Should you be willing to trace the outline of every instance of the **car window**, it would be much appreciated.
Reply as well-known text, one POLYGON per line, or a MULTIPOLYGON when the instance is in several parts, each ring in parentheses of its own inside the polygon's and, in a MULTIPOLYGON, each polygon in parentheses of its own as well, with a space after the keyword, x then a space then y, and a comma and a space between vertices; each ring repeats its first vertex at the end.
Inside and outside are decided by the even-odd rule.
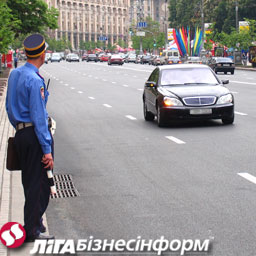
POLYGON ((216 78, 210 69, 206 68, 182 68, 178 69, 171 69, 163 70, 161 76, 161 85, 173 85, 186 84, 186 83, 190 84, 194 83, 211 84, 219 84, 218 80, 216 78))
POLYGON ((157 67, 151 74, 148 80, 148 81, 153 82, 157 82, 158 80, 159 70, 157 67))

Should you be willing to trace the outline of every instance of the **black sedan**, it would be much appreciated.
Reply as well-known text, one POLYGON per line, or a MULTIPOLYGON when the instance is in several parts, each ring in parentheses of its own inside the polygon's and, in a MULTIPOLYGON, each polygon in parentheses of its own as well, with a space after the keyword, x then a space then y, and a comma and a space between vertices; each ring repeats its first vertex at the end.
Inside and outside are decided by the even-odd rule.
POLYGON ((224 74, 228 74, 226 73, 229 72, 234 75, 235 65, 232 59, 227 57, 213 57, 209 62, 209 66, 214 70, 216 74, 219 72, 224 72, 224 74))
POLYGON ((97 62, 98 60, 98 58, 96 54, 88 54, 86 62, 87 61, 88 62, 92 61, 97 62))
POLYGON ((158 126, 163 126, 169 121, 174 119, 179 120, 192 119, 190 120, 201 119, 221 119, 224 124, 232 124, 234 120, 234 97, 224 85, 224 84, 228 84, 228 80, 220 81, 211 69, 207 65, 199 64, 182 64, 178 65, 169 65, 155 68, 145 85, 143 95, 144 117, 146 121, 153 121, 156 115, 158 126))

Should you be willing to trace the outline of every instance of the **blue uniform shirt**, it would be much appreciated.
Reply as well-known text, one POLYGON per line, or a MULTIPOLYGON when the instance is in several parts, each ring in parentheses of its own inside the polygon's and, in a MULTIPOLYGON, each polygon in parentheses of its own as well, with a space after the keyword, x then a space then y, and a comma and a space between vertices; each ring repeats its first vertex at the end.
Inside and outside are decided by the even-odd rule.
POLYGON ((17 124, 21 122, 27 123, 32 122, 34 126, 34 129, 44 154, 51 153, 51 149, 52 139, 50 133, 48 129, 48 114, 46 110, 46 106, 49 94, 47 90, 45 85, 44 80, 39 74, 38 68, 28 62, 24 65, 12 71, 9 78, 8 83, 7 95, 6 100, 6 109, 10 122, 15 128, 17 124))

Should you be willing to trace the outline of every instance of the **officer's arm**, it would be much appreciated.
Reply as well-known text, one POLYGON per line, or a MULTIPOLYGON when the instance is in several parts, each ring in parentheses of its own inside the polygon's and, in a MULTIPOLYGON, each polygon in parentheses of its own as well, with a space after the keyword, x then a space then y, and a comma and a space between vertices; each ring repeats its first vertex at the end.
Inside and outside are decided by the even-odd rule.
POLYGON ((40 144, 42 148, 44 154, 48 154, 51 153, 51 145, 52 141, 50 133, 48 127, 48 113, 47 113, 44 100, 41 95, 40 89, 42 85, 41 81, 37 80, 33 80, 29 82, 30 86, 30 97, 29 102, 30 116, 31 120, 35 128, 35 132, 38 138, 40 144))

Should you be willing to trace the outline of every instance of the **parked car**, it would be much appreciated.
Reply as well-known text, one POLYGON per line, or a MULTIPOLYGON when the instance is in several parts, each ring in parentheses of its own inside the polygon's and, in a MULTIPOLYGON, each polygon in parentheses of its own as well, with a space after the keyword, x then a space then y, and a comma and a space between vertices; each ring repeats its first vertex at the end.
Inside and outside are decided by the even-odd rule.
POLYGON ((79 62, 80 60, 79 61, 79 56, 76 54, 72 53, 68 55, 66 59, 68 62, 79 62))
POLYGON ((229 72, 234 75, 235 65, 232 59, 227 57, 215 57, 210 60, 208 65, 214 70, 216 74, 219 72, 224 72, 224 74, 228 74, 226 73, 229 72))
POLYGON ((151 59, 151 55, 143 55, 141 59, 141 64, 148 64, 149 63, 151 59))
POLYGON ((89 54, 87 58, 87 62, 93 61, 96 62, 98 61, 98 58, 96 54, 89 54))
POLYGON ((109 56, 105 54, 106 55, 102 55, 100 58, 100 62, 107 62, 109 58, 109 56))
POLYGON ((156 66, 161 65, 162 65, 161 62, 160 56, 155 56, 153 60, 152 61, 152 65, 156 66))
POLYGON ((126 59, 126 62, 129 63, 131 62, 136 63, 136 55, 134 54, 129 54, 126 59))
POLYGON ((83 60, 81 61, 87 61, 88 55, 89 54, 83 54, 81 59, 83 60))
POLYGON ((61 55, 58 53, 52 53, 51 60, 51 62, 60 62, 61 60, 61 55))
POLYGON ((136 62, 136 64, 141 63, 141 61, 142 55, 137 55, 136 58, 135 64, 136 62))
POLYGON ((108 65, 116 64, 120 65, 123 65, 124 62, 123 59, 120 55, 115 54, 111 56, 110 56, 108 60, 108 65))
POLYGON ((209 66, 201 64, 182 64, 178 65, 168 65, 156 67, 145 84, 143 95, 143 99, 144 117, 146 121, 153 121, 156 115, 158 126, 163 126, 169 121, 176 119, 182 120, 189 119, 193 120, 210 119, 221 119, 224 124, 232 124, 234 121, 234 96, 224 85, 229 83, 229 80, 220 80, 215 74, 209 66))

